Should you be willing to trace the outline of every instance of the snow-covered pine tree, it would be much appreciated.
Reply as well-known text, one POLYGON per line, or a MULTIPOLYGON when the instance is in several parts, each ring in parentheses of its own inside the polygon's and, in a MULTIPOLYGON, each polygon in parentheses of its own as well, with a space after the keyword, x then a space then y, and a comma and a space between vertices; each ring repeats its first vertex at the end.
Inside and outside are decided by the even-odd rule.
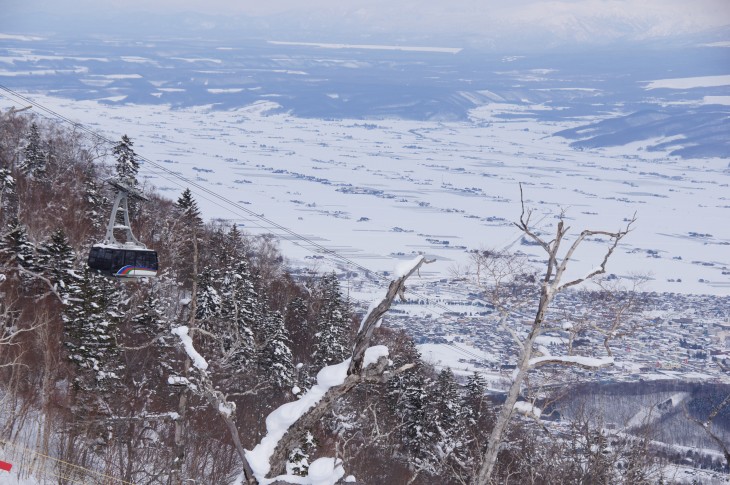
POLYGON ((57 229, 51 236, 49 240, 42 243, 38 249, 38 265, 46 275, 61 296, 66 299, 70 288, 70 284, 73 277, 71 272, 73 268, 75 260, 75 253, 73 249, 70 245, 65 233, 62 229, 57 229))
POLYGON ((102 192, 101 187, 93 170, 88 170, 84 175, 84 195, 86 203, 85 217, 89 222, 95 233, 105 226, 108 216, 105 216, 105 206, 108 202, 102 192))
POLYGON ((482 375, 475 371, 467 380, 464 391, 465 392, 464 414, 471 425, 476 424, 478 418, 482 413, 484 405, 486 385, 486 381, 482 375))
POLYGON ((208 320, 220 314, 221 297, 214 283, 219 277, 217 271, 207 268, 198 274, 198 286, 196 308, 196 318, 201 322, 201 326, 205 328, 208 320))
POLYGON ((63 318, 64 324, 64 342, 69 354, 69 358, 78 366, 79 370, 74 380, 74 388, 82 393, 82 401, 88 406, 93 406, 93 401, 107 397, 116 385, 123 369, 116 337, 116 330, 120 319, 119 302, 124 299, 117 286, 105 277, 86 269, 71 286, 68 305, 64 308, 63 318))
POLYGON ((459 394, 459 387, 455 379, 453 372, 449 367, 445 367, 438 375, 433 390, 433 406, 430 410, 428 421, 435 427, 434 431, 437 438, 437 449, 443 454, 442 458, 446 458, 450 455, 458 452, 463 442, 465 431, 463 427, 461 398, 459 394))
POLYGON ((133 150, 133 143, 125 133, 118 143, 114 146, 112 151, 116 161, 115 167, 118 178, 133 187, 137 188, 139 184, 137 177, 140 166, 137 154, 133 150))
POLYGON ((226 254, 226 258, 230 261, 237 261, 247 256, 246 253, 246 249, 242 233, 238 229, 235 223, 231 225, 229 232, 226 234, 224 248, 226 254))
POLYGON ((272 387, 279 389, 291 388, 294 382, 292 355, 290 347, 291 343, 284 322, 283 316, 278 312, 270 312, 264 319, 261 333, 264 339, 263 346, 259 353, 259 366, 265 374, 267 380, 272 387))
POLYGON ((348 307, 341 294, 337 275, 333 272, 323 276, 319 285, 320 306, 316 319, 316 341, 313 356, 313 365, 315 369, 341 362, 350 355, 350 313, 348 307))
POLYGON ((17 214, 17 203, 16 182, 9 168, 4 166, 0 166, 0 224, 4 224, 11 216, 17 214))
POLYGON ((287 306, 285 316, 285 323, 292 342, 291 350, 294 362, 304 364, 298 369, 297 376, 297 385, 301 388, 306 388, 308 385, 308 378, 300 374, 307 373, 304 365, 309 359, 312 352, 311 344, 312 337, 307 320, 308 316, 308 306, 306 301, 301 297, 296 297, 291 300, 287 306))
POLYGON ((307 430, 300 445, 292 450, 289 455, 287 464, 286 466, 287 474, 299 476, 307 476, 310 463, 310 457, 315 452, 317 445, 317 441, 311 431, 307 430))
POLYGON ((167 375, 175 372, 171 363, 176 353, 177 343, 176 337, 170 332, 171 328, 170 322, 165 317, 163 303, 156 293, 152 290, 145 298, 137 309, 137 313, 132 318, 132 328, 135 334, 140 336, 146 341, 153 340, 151 348, 155 350, 156 360, 167 375))
POLYGON ((191 225, 198 227, 202 226, 201 214, 196 201, 193 197, 190 189, 186 188, 175 203, 176 207, 186 221, 187 220, 191 225))
POLYGON ((263 318, 263 307, 254 284, 254 279, 249 269, 246 259, 237 262, 233 267, 226 269, 222 277, 221 294, 220 321, 216 334, 223 340, 225 353, 224 366, 235 372, 243 372, 245 366, 253 362, 255 358, 255 348, 254 333, 263 318))
POLYGON ((5 230, 4 238, 1 242, 2 246, 3 258, 8 265, 18 265, 27 270, 32 271, 38 271, 38 267, 36 259, 36 246, 29 240, 27 230, 25 226, 21 224, 17 217, 13 216, 5 230))
POLYGON ((46 169, 47 153, 43 148, 40 133, 36 123, 32 123, 29 131, 26 136, 27 140, 26 145, 23 151, 24 156, 19 167, 22 172, 27 175, 33 177, 38 177, 43 175, 46 169))

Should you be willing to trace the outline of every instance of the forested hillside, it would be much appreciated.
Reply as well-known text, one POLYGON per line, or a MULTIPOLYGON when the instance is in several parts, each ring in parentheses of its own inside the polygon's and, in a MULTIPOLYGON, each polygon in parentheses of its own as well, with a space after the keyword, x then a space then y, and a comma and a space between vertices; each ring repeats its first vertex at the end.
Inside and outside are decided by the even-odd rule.
MULTIPOLYGON (((268 482, 246 475, 240 448, 252 450, 267 433, 266 417, 279 406, 299 399, 317 384, 318 371, 349 359, 360 342, 362 313, 349 303, 334 272, 305 278, 290 275, 273 237, 252 237, 227 224, 203 222, 193 194, 186 189, 176 201, 167 200, 139 179, 134 142, 125 136, 111 147, 26 113, 0 112, 0 416, 0 458, 16 461, 24 474, 57 483, 121 483, 150 484, 268 482), (132 179, 150 200, 131 206, 132 223, 137 237, 160 255, 158 278, 126 281, 87 270, 85 262, 90 246, 103 238, 114 189, 103 181, 112 175, 132 179)), ((438 372, 422 362, 409 335, 376 328, 369 344, 388 346, 388 367, 374 378, 357 380, 326 407, 324 414, 294 438, 295 445, 285 451, 286 460, 271 464, 274 471, 302 477, 297 483, 334 483, 308 476, 308 466, 320 457, 334 457, 345 471, 343 480, 364 484, 473 484, 499 404, 485 399, 485 384, 477 374, 460 384, 448 368, 438 372)), ((510 424, 493 477, 499 483, 649 483, 661 475, 644 439, 610 439, 585 422, 566 427, 559 435, 549 433, 531 418, 510 424)))

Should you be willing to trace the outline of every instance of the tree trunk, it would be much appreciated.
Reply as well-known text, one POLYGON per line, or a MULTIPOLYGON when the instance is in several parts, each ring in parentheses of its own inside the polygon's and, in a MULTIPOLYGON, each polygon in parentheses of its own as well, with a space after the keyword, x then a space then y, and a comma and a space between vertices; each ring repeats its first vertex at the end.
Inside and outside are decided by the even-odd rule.
MULTIPOLYGON (((186 436, 186 418, 189 395, 189 389, 185 385, 181 390, 179 396, 178 411, 177 409, 178 417, 175 421, 174 448, 174 459, 170 479, 171 485, 183 485, 183 474, 182 472, 185 460, 186 436)), ((197 238, 197 231, 193 225, 192 235, 193 251, 193 261, 192 282, 191 299, 189 312, 189 329, 195 328, 196 320, 196 311, 198 267, 199 260, 197 238)), ((183 375, 187 380, 190 376, 189 371, 192 363, 188 355, 184 362, 184 371, 183 375)))
POLYGON ((537 314, 532 325, 531 331, 528 337, 523 343, 523 347, 517 368, 517 373, 510 387, 506 400, 501 409, 489 438, 488 445, 479 470, 476 485, 489 485, 492 476, 507 427, 512 416, 515 404, 519 396, 522 383, 529 370, 529 362, 532 355, 533 345, 541 330, 544 316, 551 299, 547 283, 543 287, 537 314))

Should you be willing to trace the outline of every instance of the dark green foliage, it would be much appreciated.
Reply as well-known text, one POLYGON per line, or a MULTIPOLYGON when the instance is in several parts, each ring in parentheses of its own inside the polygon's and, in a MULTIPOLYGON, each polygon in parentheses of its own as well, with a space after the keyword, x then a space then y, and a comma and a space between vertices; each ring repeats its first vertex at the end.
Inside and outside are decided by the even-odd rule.
POLYGON ((186 188, 176 202, 176 206, 187 223, 187 225, 199 227, 202 226, 202 220, 199 208, 189 188, 186 188))
POLYGON ((105 226, 108 219, 108 215, 106 215, 104 207, 108 204, 108 200, 103 195, 100 184, 95 177, 93 173, 86 173, 84 179, 84 196, 87 203, 86 208, 85 216, 92 228, 97 231, 105 226))
POLYGON ((16 182, 9 168, 0 165, 0 224, 3 224, 13 216, 17 216, 17 204, 18 200, 16 190, 16 182))
POLYGON ((138 187, 139 183, 137 177, 140 166, 138 158, 132 147, 133 143, 125 133, 117 144, 113 148, 112 152, 117 161, 115 167, 118 178, 133 187, 138 187))
POLYGON ((4 260, 10 265, 17 265, 29 271, 38 271, 36 256, 36 246, 29 240, 26 227, 14 216, 8 225, 5 229, 4 239, 0 242, 4 260))
POLYGON ((27 143, 23 151, 24 155, 19 168, 25 174, 31 177, 40 177, 46 172, 47 151, 43 149, 40 133, 36 123, 32 123, 29 131, 27 135, 27 143))
POLYGON ((270 385, 278 389, 288 389, 293 385, 294 381, 292 355, 290 347, 291 343, 282 315, 278 312, 271 312, 264 319, 264 324, 261 333, 264 339, 264 343, 259 355, 259 364, 262 369, 270 385))
POLYGON ((350 314, 348 306, 341 295, 339 283, 337 277, 334 273, 324 274, 320 281, 318 291, 318 296, 320 300, 320 306, 316 318, 317 339, 313 355, 313 362, 315 369, 341 362, 350 356, 350 314))
POLYGON ((50 240, 42 243, 38 250, 38 264, 59 293, 65 297, 67 297, 72 279, 71 271, 73 268, 75 260, 75 253, 73 249, 70 245, 65 233, 62 229, 57 229, 51 236, 50 240))
POLYGON ((119 380, 123 367, 120 360, 120 350, 117 344, 117 328, 121 315, 118 304, 125 299, 116 282, 87 269, 70 285, 68 299, 70 304, 64 308, 64 335, 69 357, 80 369, 74 382, 76 389, 95 393, 107 392, 114 388, 115 382, 119 380))

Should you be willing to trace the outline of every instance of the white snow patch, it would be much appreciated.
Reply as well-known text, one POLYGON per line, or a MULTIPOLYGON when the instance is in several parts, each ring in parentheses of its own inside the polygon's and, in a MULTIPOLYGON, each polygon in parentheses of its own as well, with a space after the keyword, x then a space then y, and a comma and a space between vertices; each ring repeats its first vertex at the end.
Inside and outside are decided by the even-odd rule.
POLYGON ((227 417, 230 417, 231 415, 235 410, 235 403, 229 402, 220 402, 218 408, 218 412, 227 417))
POLYGON ((173 375, 169 376, 167 381, 169 385, 188 385, 190 381, 186 378, 181 376, 171 376, 173 375))
POLYGON ((212 94, 230 94, 243 92, 245 90, 242 88, 211 88, 207 89, 207 91, 212 94))
POLYGON ((306 46, 333 49, 357 49, 380 50, 392 50, 418 52, 448 53, 455 54, 460 52, 463 48, 431 47, 405 46, 389 45, 355 44, 314 43, 306 42, 267 41, 271 44, 277 45, 306 46))
POLYGON ((704 105, 716 104, 714 105, 730 105, 730 96, 704 96, 702 103, 704 105))
POLYGON ((402 262, 396 265, 394 272, 395 278, 400 278, 406 275, 411 271, 424 259, 424 255, 420 255, 413 259, 413 260, 402 262))
POLYGON ((680 78, 675 78, 656 80, 648 82, 644 87, 646 90, 665 88, 663 89, 689 89, 703 87, 713 87, 726 86, 730 85, 730 75, 719 75, 715 76, 703 76, 680 78))
POLYGON ((30 41, 35 41, 46 40, 42 37, 33 36, 19 35, 0 33, 0 40, 7 40, 30 41))
POLYGON ((537 418, 540 418, 542 411, 541 409, 528 402, 524 401, 515 402, 514 407, 515 411, 525 415, 537 418))
POLYGON ((334 485, 345 473, 340 460, 335 460, 335 458, 324 457, 316 460, 309 466, 308 475, 312 485, 334 485))
POLYGON ((186 352, 193 362, 194 366, 201 370, 206 370, 208 366, 207 362, 197 351, 194 347, 191 337, 188 334, 188 326, 180 326, 171 330, 171 332, 179 337, 184 346, 186 352))

